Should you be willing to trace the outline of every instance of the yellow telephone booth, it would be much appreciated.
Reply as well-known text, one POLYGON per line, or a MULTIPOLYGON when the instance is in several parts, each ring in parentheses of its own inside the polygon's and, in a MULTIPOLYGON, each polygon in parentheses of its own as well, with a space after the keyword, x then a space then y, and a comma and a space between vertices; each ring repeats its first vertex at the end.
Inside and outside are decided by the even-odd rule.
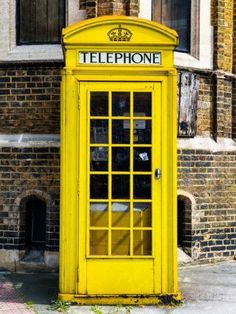
POLYGON ((111 16, 96 18, 80 22, 63 30, 63 45, 65 56, 65 67, 62 72, 61 115, 61 210, 60 239, 60 297, 64 300, 72 300, 81 304, 156 303, 161 295, 178 296, 177 279, 176 200, 176 71, 173 65, 173 51, 178 41, 176 32, 156 23, 136 18, 111 16))

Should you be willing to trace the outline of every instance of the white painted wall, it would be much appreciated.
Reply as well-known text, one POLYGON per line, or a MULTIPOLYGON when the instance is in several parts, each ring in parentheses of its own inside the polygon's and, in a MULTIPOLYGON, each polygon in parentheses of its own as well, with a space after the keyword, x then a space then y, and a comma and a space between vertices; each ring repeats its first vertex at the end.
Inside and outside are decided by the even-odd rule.
POLYGON ((140 3, 140 7, 139 16, 140 18, 144 18, 150 20, 151 20, 151 10, 152 0, 140 0, 139 3, 140 3))

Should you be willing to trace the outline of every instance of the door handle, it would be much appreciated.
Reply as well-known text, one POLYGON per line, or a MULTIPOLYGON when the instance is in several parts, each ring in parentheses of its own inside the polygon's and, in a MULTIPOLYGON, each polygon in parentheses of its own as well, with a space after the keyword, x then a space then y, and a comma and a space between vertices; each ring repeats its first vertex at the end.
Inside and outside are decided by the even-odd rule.
POLYGON ((158 180, 161 178, 161 169, 157 168, 156 170, 155 168, 155 179, 158 180))

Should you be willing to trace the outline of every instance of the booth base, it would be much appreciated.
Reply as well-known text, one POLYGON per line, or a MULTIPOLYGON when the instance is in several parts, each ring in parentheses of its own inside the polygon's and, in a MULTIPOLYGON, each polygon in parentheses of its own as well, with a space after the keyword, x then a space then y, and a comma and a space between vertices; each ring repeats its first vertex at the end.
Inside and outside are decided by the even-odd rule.
POLYGON ((171 294, 149 295, 83 295, 63 294, 59 294, 58 297, 63 301, 74 302, 80 305, 115 305, 119 304, 126 305, 176 305, 181 303, 182 298, 180 293, 175 294, 171 294))

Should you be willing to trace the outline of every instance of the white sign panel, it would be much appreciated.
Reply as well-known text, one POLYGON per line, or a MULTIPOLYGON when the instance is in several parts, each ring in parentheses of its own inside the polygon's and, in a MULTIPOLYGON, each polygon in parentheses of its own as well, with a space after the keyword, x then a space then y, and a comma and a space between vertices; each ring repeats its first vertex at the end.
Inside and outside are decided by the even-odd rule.
POLYGON ((138 65, 160 65, 161 63, 161 53, 159 52, 79 52, 79 63, 82 64, 124 64, 131 65, 129 64, 138 65))

